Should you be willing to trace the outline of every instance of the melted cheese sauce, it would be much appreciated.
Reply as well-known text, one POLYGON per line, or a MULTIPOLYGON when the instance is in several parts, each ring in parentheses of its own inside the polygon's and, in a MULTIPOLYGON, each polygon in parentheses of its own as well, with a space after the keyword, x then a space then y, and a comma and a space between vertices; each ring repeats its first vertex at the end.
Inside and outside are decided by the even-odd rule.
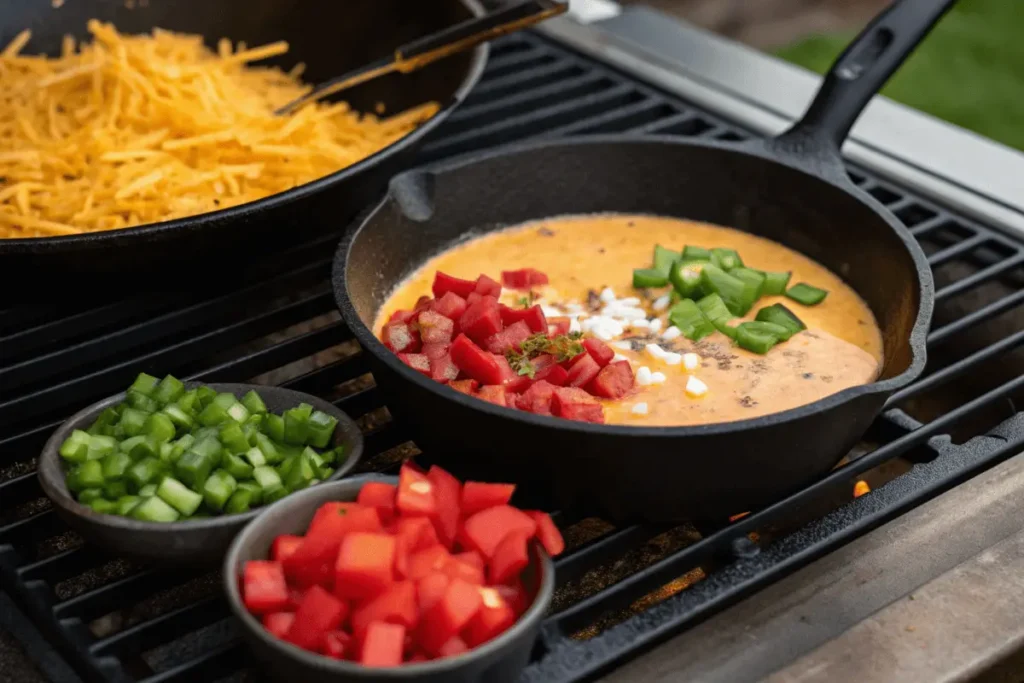
MULTIPOLYGON (((868 305, 836 275, 809 258, 772 241, 729 228, 663 217, 622 215, 560 217, 473 238, 433 258, 398 287, 380 310, 374 328, 377 333, 393 311, 413 308, 420 295, 429 295, 436 270, 471 280, 483 272, 500 281, 500 271, 531 267, 548 274, 550 284, 538 290, 545 304, 557 305, 578 301, 585 309, 595 303, 595 293, 611 287, 618 298, 647 295, 642 305, 651 312, 651 302, 669 289, 640 292, 632 288, 632 268, 649 266, 655 243, 680 251, 685 244, 737 249, 748 268, 793 272, 790 284, 805 282, 830 291, 824 303, 808 308, 784 297, 762 297, 746 319, 752 319, 759 308, 781 301, 802 319, 808 329, 762 355, 744 351, 718 332, 696 343, 681 337, 666 342, 658 334, 631 342, 635 350, 615 349, 631 361, 635 373, 642 365, 666 375, 665 383, 635 387, 634 393, 618 401, 604 401, 606 423, 675 426, 726 422, 760 416, 811 403, 844 389, 875 381, 882 365, 882 335, 868 305), (670 366, 641 349, 646 341, 679 353, 694 352, 701 356, 700 367, 688 372, 683 365, 670 366), (689 398, 684 391, 690 373, 708 385, 708 392, 701 398, 689 398), (647 414, 634 413, 634 405, 647 403, 647 414)), ((525 293, 506 290, 501 300, 511 304, 525 293)), ((633 334, 628 329, 623 338, 650 335, 645 329, 633 334)), ((662 310, 663 330, 669 326, 662 310)))

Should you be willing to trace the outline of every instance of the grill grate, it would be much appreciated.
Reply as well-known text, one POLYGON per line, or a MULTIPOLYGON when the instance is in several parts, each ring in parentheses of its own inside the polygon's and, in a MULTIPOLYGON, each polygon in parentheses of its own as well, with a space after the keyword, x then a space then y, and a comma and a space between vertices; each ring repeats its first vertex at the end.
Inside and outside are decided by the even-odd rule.
MULTIPOLYGON (((251 678, 245 654, 235 635, 214 574, 161 573, 132 565, 84 545, 55 518, 36 481, 34 455, 59 422, 71 412, 125 386, 140 368, 208 381, 264 381, 323 395, 360 420, 367 432, 368 469, 386 469, 413 451, 403 430, 383 416, 382 399, 367 378, 365 359, 336 315, 326 279, 336 236, 299 246, 275 258, 273 274, 255 284, 208 299, 166 295, 47 310, 11 308, 0 315, 0 584, 83 678, 88 680, 166 682, 251 678)), ((1024 244, 994 229, 965 220, 855 169, 854 179, 907 223, 929 254, 938 285, 936 322, 929 338, 930 367, 923 379, 898 394, 845 467, 786 500, 727 525, 668 529, 641 527, 613 528, 599 520, 560 520, 572 549, 557 561, 560 587, 533 662, 523 676, 526 681, 575 681, 595 676, 800 566, 1024 448, 1024 416, 1012 404, 1024 394, 1024 267, 1024 244), (876 485, 872 494, 849 502, 850 482, 863 476, 876 485)), ((480 86, 423 150, 426 161, 528 137, 617 132, 672 134, 700 138, 741 139, 747 135, 725 122, 530 33, 500 40, 480 86)))

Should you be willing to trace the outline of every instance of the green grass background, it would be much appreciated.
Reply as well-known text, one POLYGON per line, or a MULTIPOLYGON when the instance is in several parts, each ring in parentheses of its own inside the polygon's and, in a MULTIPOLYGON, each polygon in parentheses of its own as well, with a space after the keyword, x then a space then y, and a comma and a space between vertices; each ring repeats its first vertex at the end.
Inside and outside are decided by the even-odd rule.
MULTIPOLYGON (((888 97, 1024 151, 1024 0, 960 0, 882 91, 888 97)), ((853 35, 812 35, 778 51, 782 58, 823 74, 853 35)))

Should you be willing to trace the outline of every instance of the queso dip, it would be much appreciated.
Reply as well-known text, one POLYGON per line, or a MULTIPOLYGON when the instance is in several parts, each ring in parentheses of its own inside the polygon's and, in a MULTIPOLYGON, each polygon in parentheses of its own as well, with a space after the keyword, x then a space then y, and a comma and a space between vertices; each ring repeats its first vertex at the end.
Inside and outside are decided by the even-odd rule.
MULTIPOLYGON (((775 242, 733 229, 671 218, 637 215, 599 215, 554 218, 472 238, 435 257, 397 287, 380 310, 373 330, 378 334, 394 311, 413 308, 420 296, 428 295, 437 270, 464 279, 528 266, 548 275, 548 285, 534 287, 532 295, 548 316, 569 315, 575 328, 587 330, 609 305, 643 309, 647 317, 607 340, 619 359, 629 361, 638 380, 634 391, 620 400, 602 400, 607 424, 679 426, 726 422, 756 417, 814 402, 847 388, 872 382, 877 378, 882 362, 882 336, 870 308, 840 278, 816 262, 775 242), (808 328, 760 355, 745 350, 719 331, 695 342, 670 331, 668 319, 668 288, 638 290, 633 287, 632 268, 649 263, 654 243, 681 250, 683 245, 726 246, 740 253, 746 267, 770 271, 793 271, 790 283, 807 282, 830 292, 819 305, 803 306, 784 296, 764 296, 744 319, 751 321, 759 308, 783 302, 808 328), (693 392, 692 376, 707 390, 693 392), (671 354, 686 354, 687 365, 671 354)), ((504 289, 500 301, 510 306, 520 303, 526 292, 504 289)))

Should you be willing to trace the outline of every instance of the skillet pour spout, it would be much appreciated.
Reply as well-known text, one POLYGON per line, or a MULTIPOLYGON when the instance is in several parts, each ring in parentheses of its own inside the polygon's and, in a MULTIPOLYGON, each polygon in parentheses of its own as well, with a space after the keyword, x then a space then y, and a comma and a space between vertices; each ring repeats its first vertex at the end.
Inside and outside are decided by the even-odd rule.
POLYGON ((895 391, 917 379, 925 365, 925 339, 934 303, 934 287, 927 259, 908 230, 885 207, 851 183, 839 154, 840 146, 863 107, 954 1, 900 0, 872 22, 837 61, 803 120, 777 139, 739 143, 692 141, 669 137, 604 136, 521 144, 404 173, 392 180, 388 194, 351 227, 334 258, 333 286, 340 310, 365 350, 374 376, 395 418, 404 423, 427 454, 463 477, 514 481, 552 505, 622 521, 724 520, 728 516, 770 504, 823 477, 859 441, 895 391), (598 213, 653 214, 729 226, 769 239, 807 255, 839 275, 868 303, 882 331, 885 360, 877 382, 853 387, 807 405, 753 419, 688 427, 642 427, 585 424, 510 410, 463 395, 408 368, 376 339, 371 328, 377 312, 393 289, 434 254, 469 236, 554 216, 598 213))

